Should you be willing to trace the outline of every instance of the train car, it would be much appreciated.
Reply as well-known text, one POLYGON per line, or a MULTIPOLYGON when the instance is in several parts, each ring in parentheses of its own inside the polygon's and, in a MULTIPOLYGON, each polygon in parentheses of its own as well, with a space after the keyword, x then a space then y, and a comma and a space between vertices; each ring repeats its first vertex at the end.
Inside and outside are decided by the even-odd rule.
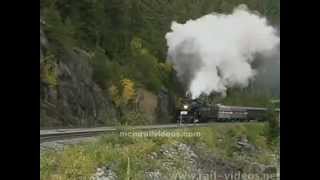
POLYGON ((264 121, 267 110, 267 108, 254 107, 232 106, 217 104, 212 105, 208 104, 201 103, 200 101, 187 99, 182 103, 182 107, 178 108, 177 114, 176 116, 177 122, 184 123, 211 122, 209 121, 218 122, 230 122, 259 121, 264 121))
POLYGON ((197 113, 199 121, 199 122, 203 122, 216 121, 217 119, 217 110, 215 106, 202 106, 198 108, 198 115, 197 113))
POLYGON ((185 104, 183 109, 179 109, 177 120, 183 123, 185 122, 189 123, 200 122, 208 122, 212 121, 221 122, 244 121, 248 119, 247 115, 249 114, 248 113, 246 109, 239 107, 233 106, 213 105, 205 105, 193 104, 189 105, 185 104))
POLYGON ((267 109, 267 108, 251 107, 246 107, 246 108, 248 112, 248 119, 252 121, 261 121, 265 120, 267 109))
POLYGON ((247 116, 248 114, 247 109, 241 107, 233 106, 229 106, 219 105, 218 103, 216 110, 216 120, 219 121, 225 121, 229 122, 236 121, 245 121, 249 118, 247 116))

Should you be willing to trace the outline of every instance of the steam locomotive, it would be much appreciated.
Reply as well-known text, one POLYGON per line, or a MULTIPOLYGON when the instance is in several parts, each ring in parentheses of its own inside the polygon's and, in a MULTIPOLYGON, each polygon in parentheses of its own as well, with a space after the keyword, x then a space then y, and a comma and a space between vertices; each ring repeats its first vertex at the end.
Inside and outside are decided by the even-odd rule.
POLYGON ((190 123, 207 122, 211 121, 218 122, 232 122, 259 121, 263 121, 267 112, 267 108, 252 107, 230 106, 223 105, 219 104, 215 104, 211 105, 202 103, 196 99, 194 100, 190 100, 183 102, 182 107, 178 108, 176 116, 177 122, 184 123, 190 123))

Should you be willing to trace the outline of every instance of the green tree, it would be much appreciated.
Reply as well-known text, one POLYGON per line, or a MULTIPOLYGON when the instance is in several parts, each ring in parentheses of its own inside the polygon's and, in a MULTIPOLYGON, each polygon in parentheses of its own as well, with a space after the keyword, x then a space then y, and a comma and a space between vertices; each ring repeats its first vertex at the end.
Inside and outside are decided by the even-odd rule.
POLYGON ((280 134, 280 125, 278 113, 276 112, 275 107, 274 105, 269 105, 266 115, 267 120, 268 124, 267 129, 267 139, 270 144, 275 143, 277 140, 280 134))
POLYGON ((108 88, 107 87, 107 84, 111 79, 113 75, 112 72, 112 65, 108 58, 105 54, 104 50, 100 48, 98 48, 95 52, 93 58, 91 59, 93 68, 93 79, 98 85, 104 89, 108 88))
POLYGON ((75 29, 70 18, 67 18, 63 19, 60 14, 60 13, 56 7, 56 3, 52 2, 49 7, 44 8, 43 13, 44 15, 44 19, 46 23, 44 27, 44 31, 46 32, 48 39, 59 46, 61 46, 64 48, 69 49, 76 44, 75 40, 73 38, 75 31, 75 29))

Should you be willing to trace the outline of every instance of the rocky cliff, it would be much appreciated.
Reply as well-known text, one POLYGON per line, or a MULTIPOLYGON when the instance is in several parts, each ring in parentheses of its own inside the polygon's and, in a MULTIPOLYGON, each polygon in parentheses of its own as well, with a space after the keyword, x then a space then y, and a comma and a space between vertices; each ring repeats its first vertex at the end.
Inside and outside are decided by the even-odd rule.
MULTIPOLYGON (((79 50, 74 50, 72 51, 64 51, 63 56, 55 59, 52 63, 51 69, 54 73, 54 78, 56 82, 53 86, 42 78, 40 78, 40 125, 43 127, 58 127, 79 126, 84 127, 110 124, 114 124, 116 121, 116 114, 110 99, 102 94, 102 90, 92 81, 92 69, 89 63, 89 58, 86 53, 79 50)), ((44 71, 46 62, 45 56, 46 57, 48 49, 50 49, 50 43, 47 38, 40 25, 40 72, 44 71)))
MULTIPOLYGON (((49 127, 86 127, 108 125, 114 125, 118 123, 119 118, 115 107, 112 103, 111 97, 107 96, 97 84, 93 81, 92 76, 93 70, 90 61, 90 55, 86 52, 78 48, 74 48, 71 50, 67 50, 61 47, 59 49, 61 55, 57 56, 51 52, 52 46, 42 28, 46 23, 40 20, 40 125, 42 128, 49 127), (50 59, 51 56, 55 58, 50 59)), ((148 93, 146 99, 142 99, 138 104, 144 104, 144 101, 155 101, 149 108, 141 108, 146 115, 150 115, 153 123, 167 123, 171 120, 174 109, 174 100, 173 95, 169 94, 168 91, 163 88, 157 95, 151 92, 148 93)))

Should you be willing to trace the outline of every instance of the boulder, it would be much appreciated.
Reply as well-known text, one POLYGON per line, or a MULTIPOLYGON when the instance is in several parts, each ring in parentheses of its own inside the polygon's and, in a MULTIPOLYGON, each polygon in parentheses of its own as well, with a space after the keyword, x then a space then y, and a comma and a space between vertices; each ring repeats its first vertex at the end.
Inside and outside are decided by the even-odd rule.
POLYGON ((98 168, 97 167, 96 173, 92 176, 91 176, 90 180, 114 180, 118 179, 117 175, 107 166, 106 167, 98 168))

